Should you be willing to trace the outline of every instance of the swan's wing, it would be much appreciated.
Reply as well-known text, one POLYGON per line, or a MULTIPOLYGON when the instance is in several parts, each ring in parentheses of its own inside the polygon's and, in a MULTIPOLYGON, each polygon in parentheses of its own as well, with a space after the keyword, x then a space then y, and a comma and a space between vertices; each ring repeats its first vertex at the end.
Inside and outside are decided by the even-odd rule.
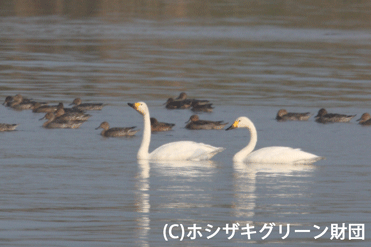
POLYGON ((190 141, 181 141, 177 142, 172 142, 161 146, 154 150, 150 155, 150 160, 208 160, 216 154, 224 150, 224 148, 216 147, 202 143, 198 143, 190 141))
POLYGON ((295 163, 297 162, 317 160, 322 158, 318 156, 307 152, 305 152, 298 148, 296 149, 289 147, 282 147, 275 146, 263 148, 253 152, 247 156, 246 161, 254 163, 295 163))

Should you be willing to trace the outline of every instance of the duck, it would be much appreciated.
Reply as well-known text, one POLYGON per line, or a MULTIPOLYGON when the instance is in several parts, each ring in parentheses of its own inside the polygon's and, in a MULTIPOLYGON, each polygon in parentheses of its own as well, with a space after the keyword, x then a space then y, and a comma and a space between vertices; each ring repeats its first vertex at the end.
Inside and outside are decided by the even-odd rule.
POLYGON ((28 99, 24 99, 22 95, 18 94, 14 96, 12 101, 9 104, 10 107, 16 110, 24 110, 31 109, 34 105, 37 102, 32 101, 28 99))
POLYGON ((231 126, 226 129, 227 131, 238 128, 247 128, 250 132, 250 141, 247 146, 233 156, 233 162, 256 163, 285 164, 292 163, 290 164, 305 163, 313 163, 324 158, 314 154, 308 153, 296 148, 276 146, 262 148, 253 152, 257 142, 257 132, 255 127, 252 121, 246 117, 242 116, 237 118, 231 126))
POLYGON ((319 123, 328 123, 341 122, 343 123, 348 122, 357 115, 350 115, 338 114, 328 113, 325 108, 321 108, 318 113, 316 117, 315 115, 316 120, 315 121, 319 123))
POLYGON ((197 112, 212 112, 214 108, 213 106, 212 108, 212 103, 208 104, 200 104, 198 103, 194 105, 193 106, 191 109, 192 111, 197 112))
POLYGON ((150 113, 146 102, 137 102, 135 103, 128 103, 128 105, 134 109, 142 115, 144 120, 144 128, 142 141, 139 149, 137 155, 137 160, 193 160, 191 161, 209 160, 218 153, 225 149, 221 147, 215 147, 207 144, 190 141, 180 141, 168 143, 161 146, 157 148, 149 154, 149 148, 151 135, 150 113))
POLYGON ((158 122, 159 121, 155 118, 151 117, 150 119, 151 125, 151 131, 153 132, 157 132, 173 130, 171 129, 176 125, 172 123, 158 122))
MULTIPOLYGON (((16 110, 22 110, 33 109, 35 104, 37 103, 37 102, 27 98, 24 98, 22 95, 18 94, 13 97, 11 96, 7 96, 3 104, 6 106, 8 106, 16 110)), ((39 104, 43 106, 49 104, 46 102, 38 102, 39 104)))
POLYGON ((86 121, 92 116, 89 114, 87 114, 79 112, 68 112, 66 113, 63 107, 59 107, 55 113, 56 120, 59 121, 73 121, 77 120, 82 121, 86 121))
POLYGON ((361 117, 361 118, 356 121, 358 121, 360 125, 367 126, 371 125, 371 115, 368 113, 364 113, 361 117))
POLYGON ((10 105, 14 100, 15 97, 18 101, 20 99, 21 103, 26 103, 35 102, 30 100, 31 99, 26 98, 19 94, 18 94, 13 97, 14 96, 8 96, 6 97, 4 102, 3 105, 10 106, 10 105))
POLYGON ((293 121, 304 121, 308 120, 311 116, 312 115, 310 112, 302 113, 291 113, 293 112, 288 113, 285 109, 280 109, 277 114, 276 119, 278 121, 284 121, 288 120, 293 121))
POLYGON ((229 123, 225 123, 222 121, 216 121, 200 120, 198 115, 192 115, 188 121, 186 122, 187 124, 185 127, 185 128, 193 130, 202 130, 200 129, 209 130, 215 129, 218 130, 222 129, 229 123))
POLYGON ((58 105, 42 105, 42 103, 38 102, 37 102, 31 107, 32 111, 32 112, 37 113, 43 113, 54 112, 58 109, 58 105))
POLYGON ((172 99, 174 98, 169 98, 165 103, 167 109, 187 109, 191 107, 192 103, 191 101, 186 101, 180 100, 180 101, 172 99))
POLYGON ((10 124, 0 123, 0 132, 7 131, 14 131, 19 124, 10 124))
POLYGON ((58 105, 58 109, 62 108, 63 109, 65 113, 77 112, 78 113, 85 113, 85 111, 74 108, 65 108, 63 103, 61 101, 58 105))
POLYGON ((13 97, 11 96, 7 96, 4 101, 3 104, 4 106, 9 107, 10 107, 11 104, 13 100, 13 97))
POLYGON ((190 99, 186 98, 188 97, 186 93, 185 92, 181 92, 177 98, 175 100, 191 102, 191 106, 194 107, 196 105, 201 105, 208 104, 209 102, 209 100, 204 100, 190 99))
POLYGON ((55 114, 53 113, 47 113, 44 117, 39 120, 47 119, 49 120, 42 125, 45 128, 71 128, 76 129, 74 128, 79 128, 82 123, 84 123, 84 121, 77 121, 79 120, 71 121, 63 121, 57 120, 55 114))
POLYGON ((76 105, 73 108, 84 111, 95 110, 101 110, 103 107, 104 106, 103 103, 86 103, 82 104, 82 100, 79 98, 75 98, 71 104, 69 105, 76 105))
POLYGON ((113 137, 132 136, 139 131, 137 130, 133 130, 137 127, 136 126, 130 127, 118 127, 110 128, 109 123, 105 121, 106 122, 102 122, 96 129, 102 128, 103 130, 101 133, 102 136, 107 137, 113 137))

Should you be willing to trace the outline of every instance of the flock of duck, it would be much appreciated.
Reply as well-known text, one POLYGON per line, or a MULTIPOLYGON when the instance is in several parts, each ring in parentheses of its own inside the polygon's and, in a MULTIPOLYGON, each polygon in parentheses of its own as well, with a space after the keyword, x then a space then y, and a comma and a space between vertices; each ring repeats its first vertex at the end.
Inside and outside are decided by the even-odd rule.
MULTIPOLYGON (((144 122, 143 138, 137 155, 137 159, 154 160, 207 160, 225 149, 221 147, 215 147, 207 144, 190 141, 181 141, 168 143, 161 146, 149 153, 149 148, 151 136, 151 132, 171 130, 175 124, 158 122, 156 118, 151 118, 148 107, 145 102, 129 103, 127 104, 143 116, 144 122)), ((8 107, 18 110, 22 110, 29 109, 36 113, 47 113, 42 119, 48 120, 42 126, 46 128, 77 128, 92 116, 85 111, 100 110, 105 106, 101 103, 82 103, 81 98, 77 98, 72 102, 73 108, 65 108, 62 102, 57 105, 49 105, 45 102, 36 102, 30 99, 25 98, 18 94, 14 96, 7 96, 3 104, 8 107)), ((247 146, 235 154, 233 158, 233 162, 264 163, 312 163, 324 158, 313 154, 289 147, 268 147, 253 151, 257 142, 257 131, 252 121, 246 117, 243 116, 236 119, 232 125, 225 130, 231 130, 237 128, 247 128, 250 132, 250 140, 247 146)), ((188 99, 186 93, 182 92, 176 99, 170 98, 166 101, 165 106, 168 109, 190 109, 196 112, 211 112, 214 108, 208 100, 204 100, 188 99)), ((198 115, 192 115, 184 128, 195 130, 206 129, 223 129, 228 123, 221 121, 216 121, 200 120, 198 115)), ((110 128, 108 122, 102 122, 96 129, 103 128, 101 135, 106 137, 131 136, 137 133, 135 126, 131 127, 110 128)), ((315 121, 321 123, 348 122, 356 115, 348 115, 329 113, 322 108, 315 117, 315 121)), ((277 112, 276 121, 307 121, 311 116, 310 112, 302 113, 288 113, 286 110, 282 109, 277 112)), ((365 112, 358 121, 362 125, 371 125, 371 115, 365 112)), ((0 131, 11 131, 16 129, 17 124, 0 124, 0 131)))

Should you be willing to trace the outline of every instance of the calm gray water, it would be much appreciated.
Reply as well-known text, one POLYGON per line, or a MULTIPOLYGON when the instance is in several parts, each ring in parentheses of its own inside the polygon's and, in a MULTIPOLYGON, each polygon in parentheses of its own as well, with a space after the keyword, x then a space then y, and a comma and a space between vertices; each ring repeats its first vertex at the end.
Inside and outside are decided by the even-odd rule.
POLYGON ((69 104, 77 96, 85 102, 101 102, 107 104, 102 111, 90 112, 93 116, 78 129, 51 130, 42 128, 41 114, 0 107, 1 123, 20 123, 16 132, 1 132, 0 215, 0 245, 5 246, 245 246, 249 244, 295 246, 299 244, 325 246, 369 246, 370 212, 370 134, 371 128, 359 126, 354 118, 349 124, 315 124, 313 117, 308 121, 278 123, 273 119, 281 107, 290 111, 315 113, 324 106, 330 112, 360 115, 370 111, 371 80, 371 22, 369 1, 167 1, 79 1, 79 5, 68 1, 0 1, 0 99, 19 93, 35 100, 69 104), (163 105, 167 98, 176 96, 183 91, 193 98, 208 99, 214 103, 214 113, 199 114, 201 119, 226 121, 231 124, 238 116, 247 116, 255 123, 258 133, 258 148, 273 146, 297 147, 327 158, 311 165, 242 165, 232 163, 232 156, 249 142, 248 130, 218 131, 192 131, 184 129, 185 123, 193 113, 189 110, 166 110, 163 105), (144 100, 150 107, 151 115, 161 121, 176 123, 174 131, 152 134, 151 150, 165 143, 180 140, 193 140, 227 148, 208 162, 137 162, 136 154, 141 142, 142 131, 132 138, 103 138, 95 128, 104 120, 112 126, 136 126, 142 130, 143 118, 126 104, 144 100), (350 239, 349 227, 364 225, 365 240, 350 239), (192 240, 188 228, 194 225, 202 229, 196 239, 192 240), (343 240, 330 237, 339 233, 343 223, 346 227, 343 240), (173 226, 171 233, 180 239, 183 225, 185 235, 183 240, 170 238, 169 227, 173 226), (238 226, 234 234, 223 229, 228 224, 238 226), (245 234, 246 224, 253 227, 250 241, 245 234), (275 225, 268 237, 265 226, 275 225))

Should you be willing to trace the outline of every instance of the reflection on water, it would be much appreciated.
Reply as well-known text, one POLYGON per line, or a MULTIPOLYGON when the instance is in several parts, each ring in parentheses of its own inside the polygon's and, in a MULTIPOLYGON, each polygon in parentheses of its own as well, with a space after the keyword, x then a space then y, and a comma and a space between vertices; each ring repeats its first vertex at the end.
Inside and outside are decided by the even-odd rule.
POLYGON ((158 161, 150 163, 152 167, 153 173, 157 176, 161 176, 161 180, 164 181, 164 184, 157 184, 158 188, 165 192, 176 192, 174 193, 168 194, 167 198, 164 198, 160 207, 170 209, 175 209, 180 208, 187 209, 191 209, 195 207, 210 207, 211 200, 211 196, 207 193, 209 184, 211 182, 215 167, 215 163, 212 161, 158 161))
MULTIPOLYGON (((200 183, 195 183, 191 181, 198 180, 211 171, 206 171, 215 168, 215 163, 211 161, 158 161, 138 160, 139 170, 137 180, 137 191, 138 211, 140 218, 137 220, 139 229, 140 229, 138 239, 142 240, 143 245, 147 246, 150 238, 149 233, 151 228, 150 225, 151 202, 150 191, 155 191, 157 190, 156 186, 165 187, 160 190, 171 191, 176 191, 181 193, 170 194, 160 202, 161 206, 156 207, 172 209, 182 208, 184 209, 196 207, 208 207, 212 205, 202 203, 212 199, 210 198, 205 198, 204 194, 201 201, 196 197, 196 202, 191 202, 195 198, 194 192, 201 192, 205 191, 205 188, 200 187, 200 183), (162 177, 166 183, 158 185, 155 181, 155 185, 151 186, 151 173, 162 177), (187 185, 181 186, 178 184, 183 182, 190 181, 191 183, 187 185)), ((209 185, 201 183, 205 186, 209 185)))
POLYGON ((188 178, 195 178, 200 177, 204 174, 208 172, 207 170, 213 169, 215 166, 215 162, 211 160, 207 160, 203 161, 153 161, 152 164, 155 168, 156 167, 158 172, 163 173, 163 175, 170 176, 184 176, 188 178))
POLYGON ((150 238, 149 236, 150 224, 150 199, 149 195, 150 185, 149 181, 150 175, 150 165, 148 160, 138 160, 138 164, 139 168, 137 183, 138 183, 137 187, 138 193, 137 192, 138 200, 138 207, 139 207, 137 211, 140 217, 137 221, 138 223, 138 227, 139 231, 138 232, 139 236, 136 238, 141 240, 142 246, 149 246, 148 242, 150 238))
MULTIPOLYGON (((149 211, 154 207, 156 212, 160 208, 164 209, 170 213, 180 209, 184 211, 186 215, 182 216, 178 215, 179 219, 172 218, 164 223, 184 224, 189 223, 187 212, 190 213, 197 208, 212 208, 215 199, 208 191, 219 182, 213 180, 216 175, 218 164, 212 161, 204 161, 200 162, 188 161, 178 161, 150 162, 146 160, 139 160, 138 164, 140 168, 138 184, 139 200, 140 201, 139 212, 141 212, 138 222, 140 227, 140 239, 144 240, 147 246, 151 231, 151 216, 156 222, 156 217, 154 213, 149 211), (166 193, 166 197, 162 196, 162 201, 157 201, 154 195, 160 193, 166 193), (156 177, 150 177, 149 172, 151 170, 151 175, 156 177)), ((302 184, 289 180, 284 182, 285 178, 293 177, 296 179, 305 178, 310 180, 316 170, 316 166, 309 164, 284 164, 280 165, 233 163, 232 187, 233 193, 230 199, 232 203, 231 208, 231 219, 235 219, 241 225, 249 224, 260 228, 266 222, 261 220, 261 213, 267 205, 264 205, 265 195, 261 192, 267 186, 266 182, 270 180, 278 181, 282 180, 282 182, 276 182, 272 183, 269 194, 276 193, 272 198, 278 198, 290 201, 297 197, 307 198, 309 193, 306 182, 302 184), (296 193, 300 190, 300 194, 296 193)), ((291 204, 286 205, 276 201, 268 207, 286 207, 291 204)), ((282 219, 274 222, 277 224, 287 225, 287 220, 282 219)), ((298 214, 297 209, 293 208, 293 212, 285 211, 285 214, 298 214)), ((160 231, 158 224, 154 224, 155 230, 160 231)), ((302 222, 290 222, 294 225, 297 224, 301 225, 302 222)), ((211 222, 203 221, 206 224, 211 222)), ((300 214, 307 213, 302 211, 300 214)), ((264 210, 272 210, 268 208, 264 210)))
MULTIPOLYGON (((264 179, 279 179, 286 176, 304 177, 313 176, 313 172, 316 166, 309 164, 248 164, 234 161, 233 166, 235 172, 234 179, 235 204, 234 206, 236 217, 240 219, 244 219, 244 222, 240 221, 240 223, 253 225, 255 223, 261 223, 259 222, 254 222, 254 216, 256 211, 260 211, 261 210, 256 208, 258 207, 256 200, 260 200, 256 192, 259 177, 264 177, 264 179)), ((290 194, 284 191, 286 186, 293 187, 301 187, 297 184, 290 184, 282 187, 278 186, 275 186, 274 190, 279 191, 284 196, 290 196, 290 194)), ((303 189, 297 188, 301 191, 306 191, 303 189)))

